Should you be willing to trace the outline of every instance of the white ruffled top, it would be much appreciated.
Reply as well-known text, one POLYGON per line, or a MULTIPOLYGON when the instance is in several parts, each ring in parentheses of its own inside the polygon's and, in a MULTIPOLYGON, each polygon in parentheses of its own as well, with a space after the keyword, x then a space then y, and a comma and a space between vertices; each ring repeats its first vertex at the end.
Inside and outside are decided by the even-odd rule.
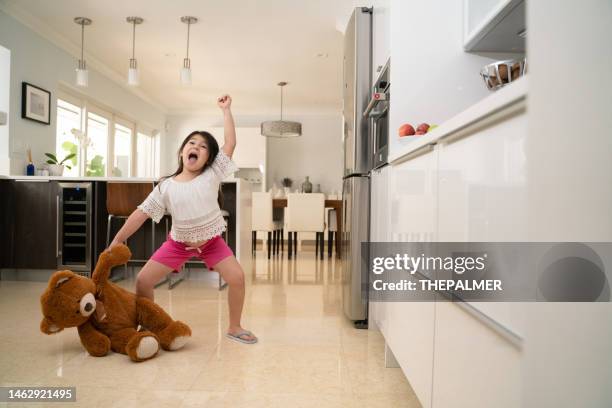
POLYGON ((137 207, 158 223, 166 212, 172 216, 172 226, 170 234, 172 239, 179 242, 199 242, 211 239, 225 231, 226 225, 217 201, 219 188, 221 181, 231 174, 238 170, 237 165, 220 149, 211 166, 192 180, 184 182, 178 181, 173 178, 166 179, 156 186, 143 203, 137 207))

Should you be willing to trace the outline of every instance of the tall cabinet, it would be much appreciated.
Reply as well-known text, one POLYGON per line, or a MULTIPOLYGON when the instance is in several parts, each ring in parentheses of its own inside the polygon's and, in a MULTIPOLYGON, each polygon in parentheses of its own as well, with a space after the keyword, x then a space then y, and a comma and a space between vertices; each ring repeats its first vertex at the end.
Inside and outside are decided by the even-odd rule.
POLYGON ((9 214, 13 214, 8 227, 10 238, 7 243, 8 247, 8 266, 13 268, 34 269, 53 269, 57 268, 58 234, 58 224, 59 202, 56 182, 39 180, 19 180, 7 181, 9 188, 9 196, 2 200, 8 199, 9 214))

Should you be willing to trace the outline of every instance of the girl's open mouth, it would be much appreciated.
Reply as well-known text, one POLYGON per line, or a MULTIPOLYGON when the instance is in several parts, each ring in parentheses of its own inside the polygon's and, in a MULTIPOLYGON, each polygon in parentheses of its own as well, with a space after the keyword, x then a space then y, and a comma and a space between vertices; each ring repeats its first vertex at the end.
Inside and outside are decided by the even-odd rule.
POLYGON ((194 153, 190 153, 188 156, 188 161, 191 163, 195 163, 198 159, 198 155, 194 153))

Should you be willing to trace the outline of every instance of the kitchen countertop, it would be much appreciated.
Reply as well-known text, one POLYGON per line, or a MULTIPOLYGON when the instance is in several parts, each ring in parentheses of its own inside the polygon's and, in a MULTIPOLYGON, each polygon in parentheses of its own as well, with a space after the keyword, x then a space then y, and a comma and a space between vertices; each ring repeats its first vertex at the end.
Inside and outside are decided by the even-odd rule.
MULTIPOLYGON (((407 159, 412 154, 424 147, 434 145, 440 140, 460 131, 465 128, 505 108, 526 98, 528 87, 528 75, 516 81, 512 84, 502 88, 435 128, 434 130, 420 137, 404 137, 400 139, 400 146, 394 149, 398 151, 391 152, 388 159, 389 164, 397 164, 407 159)), ((393 137, 397 137, 394 133, 393 137)))
MULTIPOLYGON (((133 183, 153 182, 158 181, 159 178, 129 177, 84 177, 62 176, 37 176, 15 175, 0 175, 0 179, 38 181, 65 181, 69 182, 78 181, 100 181, 123 182, 135 182, 133 183)), ((236 178, 234 179, 227 179, 222 182, 224 183, 237 183, 242 179, 236 178)))

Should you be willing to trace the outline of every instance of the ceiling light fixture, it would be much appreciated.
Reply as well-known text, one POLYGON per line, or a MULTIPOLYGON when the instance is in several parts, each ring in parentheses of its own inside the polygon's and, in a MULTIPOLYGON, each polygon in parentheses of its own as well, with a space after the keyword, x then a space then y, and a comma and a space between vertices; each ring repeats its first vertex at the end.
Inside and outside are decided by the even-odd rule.
POLYGON ((188 16, 181 17, 181 22, 187 24, 187 46, 186 57, 183 62, 183 66, 181 70, 181 83, 184 85, 191 85, 192 81, 191 69, 190 68, 189 50, 190 30, 190 25, 197 23, 198 19, 196 17, 188 16))
POLYGON ((280 82, 276 85, 280 86, 281 92, 281 100, 280 121, 266 121, 261 123, 261 134, 267 137, 286 138, 302 136, 302 126, 300 122, 283 121, 283 87, 287 85, 287 82, 280 82))
POLYGON ((81 25, 81 57, 78 61, 78 67, 76 70, 76 83, 78 86, 87 87, 88 85, 88 72, 86 66, 86 62, 84 58, 84 26, 92 24, 92 20, 88 18, 84 17, 77 17, 73 19, 76 24, 81 25))
POLYGON ((132 51, 132 57, 129 61, 128 80, 128 85, 135 86, 139 86, 139 73, 137 64, 137 60, 135 58, 135 31, 136 25, 142 24, 144 20, 141 17, 131 16, 126 18, 126 21, 131 24, 132 24, 133 28, 132 51))

